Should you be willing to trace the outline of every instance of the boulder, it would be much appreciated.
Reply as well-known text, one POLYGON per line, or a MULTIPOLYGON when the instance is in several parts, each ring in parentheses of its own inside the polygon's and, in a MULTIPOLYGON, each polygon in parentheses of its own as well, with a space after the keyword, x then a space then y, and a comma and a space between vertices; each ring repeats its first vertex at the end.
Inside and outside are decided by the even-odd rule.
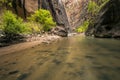
POLYGON ((64 26, 58 26, 54 28, 51 30, 51 34, 52 33, 59 36, 66 37, 68 36, 68 32, 65 30, 64 26))

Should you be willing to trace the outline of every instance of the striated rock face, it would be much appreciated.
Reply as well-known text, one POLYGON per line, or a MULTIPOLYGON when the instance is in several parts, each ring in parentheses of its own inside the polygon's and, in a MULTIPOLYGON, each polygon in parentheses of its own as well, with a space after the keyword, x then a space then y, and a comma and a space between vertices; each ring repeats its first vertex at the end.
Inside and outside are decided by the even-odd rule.
POLYGON ((49 10, 50 10, 51 13, 54 19, 57 23, 59 26, 63 26, 65 29, 66 31, 67 29, 68 33, 75 29, 75 27, 78 27, 82 22, 84 18, 87 6, 87 4, 89 0, 13 0, 13 2, 12 2, 15 13, 24 18, 25 18, 31 14, 35 12, 34 11, 38 10, 39 8, 43 8, 49 10))
POLYGON ((66 28, 64 29, 68 31, 69 29, 69 25, 70 27, 68 20, 64 6, 62 2, 62 0, 42 0, 42 8, 49 10, 50 10, 51 13, 54 19, 57 23, 59 26, 62 26, 66 28))
POLYGON ((42 8, 44 8, 50 10, 53 16, 53 17, 59 26, 65 27, 65 31, 66 29, 68 33, 69 33, 75 30, 75 28, 79 26, 85 19, 86 18, 84 18, 86 14, 84 13, 86 13, 87 5, 89 0, 43 0, 42 3, 42 8))
MULTIPOLYGON (((46 9, 50 11, 53 17, 54 21, 57 21, 55 22, 59 25, 57 26, 60 26, 64 27, 64 32, 70 32, 69 31, 69 29, 70 27, 68 19, 65 8, 64 7, 62 0, 13 0, 12 3, 15 13, 24 18, 25 18, 31 14, 33 13, 40 8, 42 8, 46 9)), ((64 34, 66 35, 68 33, 64 34)))
MULTIPOLYGON (((87 15, 87 5, 90 0, 12 0, 12 2, 13 8, 15 13, 24 18, 25 18, 31 14, 33 13, 40 8, 42 8, 46 9, 50 11, 52 15, 54 20, 58 25, 58 27, 52 31, 55 32, 53 33, 63 36, 67 36, 67 34, 75 30, 75 28, 82 24, 86 19, 89 15, 87 15)), ((94 35, 96 37, 120 37, 120 15, 120 8, 119 3, 120 5, 120 0, 110 0, 102 9, 99 14, 97 18, 95 23, 91 25, 90 26, 87 31, 86 34, 87 35, 94 35)), ((99 0, 93 0, 97 2, 99 0)))
POLYGON ((86 35, 94 35, 96 37, 112 38, 120 38, 120 5, 119 7, 120 3, 120 0, 111 0, 103 7, 104 8, 100 11, 99 16, 96 21, 94 25, 95 26, 90 26, 87 32, 86 31, 86 35))
POLYGON ((52 14, 54 19, 57 23, 58 25, 62 25, 66 27, 67 29, 69 26, 69 25, 67 17, 65 10, 65 9, 61 0, 13 0, 12 3, 15 13, 22 17, 26 18, 28 16, 33 13, 40 8, 42 8, 50 10, 51 14, 52 14))
POLYGON ((31 14, 35 12, 34 11, 38 10, 39 7, 40 9, 40 4, 41 6, 40 1, 41 0, 12 0, 13 10, 14 8, 15 13, 24 18, 25 18, 31 14))
POLYGON ((71 30, 73 30, 77 27, 78 27, 84 22, 85 18, 85 17, 87 13, 86 10, 87 12, 87 5, 89 0, 63 0, 63 2, 66 12, 70 26, 71 30))

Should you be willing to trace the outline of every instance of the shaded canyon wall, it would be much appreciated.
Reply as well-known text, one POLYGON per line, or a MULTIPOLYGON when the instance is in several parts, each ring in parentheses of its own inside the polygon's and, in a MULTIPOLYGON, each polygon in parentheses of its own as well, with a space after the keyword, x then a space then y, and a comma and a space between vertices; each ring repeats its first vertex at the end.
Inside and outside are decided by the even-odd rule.
POLYGON ((99 14, 93 26, 90 25, 86 33, 87 36, 92 35, 96 37, 105 38, 120 38, 120 0, 110 0, 101 10, 99 13, 99 14))
POLYGON ((57 23, 59 26, 63 26, 67 31, 71 31, 75 29, 75 27, 78 27, 81 23, 82 25, 82 21, 84 21, 85 17, 84 19, 86 10, 87 7, 86 7, 89 0, 13 0, 12 5, 13 3, 14 12, 20 16, 24 18, 25 18, 31 14, 35 12, 34 11, 38 10, 39 8, 43 8, 49 10, 51 13, 54 19, 57 23))

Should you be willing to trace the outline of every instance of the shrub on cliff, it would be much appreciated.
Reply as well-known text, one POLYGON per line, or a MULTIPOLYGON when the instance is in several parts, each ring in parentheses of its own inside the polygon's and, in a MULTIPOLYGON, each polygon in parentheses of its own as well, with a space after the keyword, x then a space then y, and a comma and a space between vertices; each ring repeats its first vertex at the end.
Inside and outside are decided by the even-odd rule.
POLYGON ((82 25, 77 28, 76 31, 82 33, 86 31, 88 27, 89 23, 89 21, 84 21, 82 25))
POLYGON ((37 10, 34 14, 27 18, 30 19, 28 20, 39 23, 44 31, 49 31, 51 28, 55 27, 56 23, 54 22, 52 17, 49 11, 48 10, 41 9, 37 10))
POLYGON ((90 0, 88 4, 88 13, 92 13, 90 14, 94 15, 99 11, 99 7, 96 2, 95 2, 91 0, 90 0))
POLYGON ((86 22, 85 20, 81 27, 80 27, 76 30, 79 32, 83 32, 88 31, 85 29, 88 29, 89 24, 92 25, 94 25, 95 20, 96 22, 96 17, 97 17, 99 12, 101 9, 109 0, 99 0, 97 1, 91 0, 88 2, 87 11, 88 15, 86 16, 88 16, 86 20, 86 22))
POLYGON ((26 26, 23 22, 23 19, 19 18, 21 17, 18 17, 10 11, 5 11, 2 17, 1 26, 3 27, 1 27, 4 32, 6 36, 7 37, 11 39, 16 35, 25 34, 25 33, 29 33, 30 29, 30 28, 26 26))
POLYGON ((98 0, 97 2, 90 0, 87 7, 88 9, 87 8, 88 13, 94 15, 92 16, 96 16, 100 10, 109 0, 98 0), (100 3, 100 4, 99 5, 99 3, 100 3))

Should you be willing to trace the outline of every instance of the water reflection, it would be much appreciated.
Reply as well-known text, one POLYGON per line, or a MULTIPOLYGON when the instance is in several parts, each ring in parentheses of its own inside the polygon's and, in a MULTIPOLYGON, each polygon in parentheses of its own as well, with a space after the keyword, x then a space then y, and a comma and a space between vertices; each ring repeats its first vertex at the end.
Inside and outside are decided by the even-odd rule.
POLYGON ((0 57, 0 80, 120 80, 119 73, 120 75, 120 63, 119 65, 120 59, 120 42, 119 40, 111 39, 100 39, 88 37, 80 36, 76 36, 72 37, 69 37, 59 41, 56 41, 50 44, 43 44, 33 48, 7 55, 0 57))

